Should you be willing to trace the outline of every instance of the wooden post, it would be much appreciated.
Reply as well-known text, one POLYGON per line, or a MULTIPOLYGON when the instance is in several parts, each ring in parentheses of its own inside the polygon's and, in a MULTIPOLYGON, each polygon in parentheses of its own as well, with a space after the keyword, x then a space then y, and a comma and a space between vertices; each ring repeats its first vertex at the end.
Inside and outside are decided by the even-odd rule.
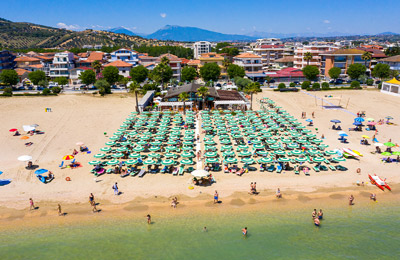
POLYGON ((346 109, 347 109, 349 102, 350 98, 349 98, 346 105, 346 109))

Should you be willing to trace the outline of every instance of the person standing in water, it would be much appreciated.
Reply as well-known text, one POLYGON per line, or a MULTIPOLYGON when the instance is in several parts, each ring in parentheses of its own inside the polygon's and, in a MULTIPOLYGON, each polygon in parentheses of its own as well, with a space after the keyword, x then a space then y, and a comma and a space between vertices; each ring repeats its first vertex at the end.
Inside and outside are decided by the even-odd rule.
POLYGON ((323 219, 323 213, 321 208, 320 211, 318 213, 318 219, 321 220, 323 219))
POLYGON ((245 238, 247 235, 247 231, 248 233, 247 228, 248 227, 246 227, 242 229, 242 233, 245 238))
POLYGON ((315 208, 314 211, 312 212, 312 216, 313 220, 317 215, 317 212, 315 208))
POLYGON ((320 220, 318 218, 314 218, 314 222, 315 226, 320 226, 320 220))
POLYGON ((150 224, 151 224, 151 217, 149 213, 147 216, 147 223, 150 224))
POLYGON ((217 190, 215 190, 214 199, 214 204, 219 202, 219 196, 217 190))
POLYGON ((353 200, 354 202, 354 196, 352 195, 350 195, 349 200, 349 204, 350 206, 354 205, 353 200))

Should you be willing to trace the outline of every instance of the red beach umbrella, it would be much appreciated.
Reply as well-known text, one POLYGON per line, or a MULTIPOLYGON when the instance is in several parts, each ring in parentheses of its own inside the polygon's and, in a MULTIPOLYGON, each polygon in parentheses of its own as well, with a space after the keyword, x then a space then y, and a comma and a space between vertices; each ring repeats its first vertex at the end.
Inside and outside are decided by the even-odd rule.
POLYGON ((72 155, 67 155, 63 157, 63 160, 70 160, 74 158, 74 156, 72 155))
POLYGON ((9 132, 16 132, 18 130, 15 128, 11 129, 10 128, 9 132))

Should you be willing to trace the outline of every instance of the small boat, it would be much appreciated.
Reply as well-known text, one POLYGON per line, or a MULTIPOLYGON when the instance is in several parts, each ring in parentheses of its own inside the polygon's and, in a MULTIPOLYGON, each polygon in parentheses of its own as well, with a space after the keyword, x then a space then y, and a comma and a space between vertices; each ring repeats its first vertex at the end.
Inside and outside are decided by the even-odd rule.
POLYGON ((384 191, 384 188, 389 189, 387 190, 391 191, 391 189, 387 183, 378 176, 374 175, 375 176, 368 175, 370 180, 372 184, 374 184, 382 190, 384 191))

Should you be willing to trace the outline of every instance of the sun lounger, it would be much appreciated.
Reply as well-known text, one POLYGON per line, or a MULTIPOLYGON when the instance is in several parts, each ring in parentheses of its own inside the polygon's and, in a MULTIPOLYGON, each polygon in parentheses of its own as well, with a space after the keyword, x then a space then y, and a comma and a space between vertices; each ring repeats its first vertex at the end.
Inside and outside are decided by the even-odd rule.
POLYGON ((120 177, 122 178, 126 177, 130 175, 128 171, 127 170, 125 174, 121 174, 120 177))
POLYGON ((298 175, 299 174, 298 167, 299 166, 295 166, 294 169, 294 173, 298 175))
POLYGON ((345 167, 340 165, 337 165, 336 168, 337 170, 342 171, 346 171, 349 170, 345 167))
POLYGON ((145 174, 146 173, 145 169, 141 169, 138 175, 138 177, 142 178, 145 174))
POLYGON ((264 167, 260 166, 260 172, 264 172, 265 168, 264 170, 264 167))
POLYGON ((329 165, 330 164, 329 160, 325 159, 324 162, 329 165))
POLYGON ((114 169, 110 168, 108 169, 107 169, 106 173, 109 174, 110 174, 114 172, 114 169))
POLYGON ((244 175, 243 174, 245 170, 243 168, 236 173, 238 176, 244 175))
POLYGON ((336 171, 336 168, 332 165, 328 165, 328 166, 332 171, 336 171))
POLYGON ((184 173, 184 166, 180 166, 179 169, 178 175, 179 173, 179 175, 183 175, 184 173))
POLYGON ((315 166, 313 168, 316 172, 320 172, 320 171, 319 167, 315 166))
POLYGON ((321 171, 328 171, 328 169, 325 165, 321 165, 320 168, 321 171))
POLYGON ((282 166, 281 165, 277 165, 277 173, 281 173, 282 171, 282 166))
POLYGON ((103 168, 98 171, 94 171, 94 174, 96 177, 101 175, 105 173, 105 169, 103 168))
POLYGON ((174 168, 173 172, 171 173, 174 175, 178 175, 178 170, 179 172, 178 168, 174 168))
POLYGON ((192 173, 190 172, 194 171, 194 168, 190 166, 187 170, 188 173, 192 173))
POLYGON ((167 172, 168 168, 167 166, 164 166, 162 170, 161 171, 162 174, 165 174, 167 172))
POLYGON ((303 173, 307 176, 310 176, 309 171, 310 170, 307 170, 303 169, 303 173))
POLYGON ((41 175, 37 175, 37 177, 42 183, 46 183, 46 181, 45 177, 41 175))
POLYGON ((270 165, 267 169, 268 172, 273 172, 275 170, 275 166, 274 165, 270 165))

